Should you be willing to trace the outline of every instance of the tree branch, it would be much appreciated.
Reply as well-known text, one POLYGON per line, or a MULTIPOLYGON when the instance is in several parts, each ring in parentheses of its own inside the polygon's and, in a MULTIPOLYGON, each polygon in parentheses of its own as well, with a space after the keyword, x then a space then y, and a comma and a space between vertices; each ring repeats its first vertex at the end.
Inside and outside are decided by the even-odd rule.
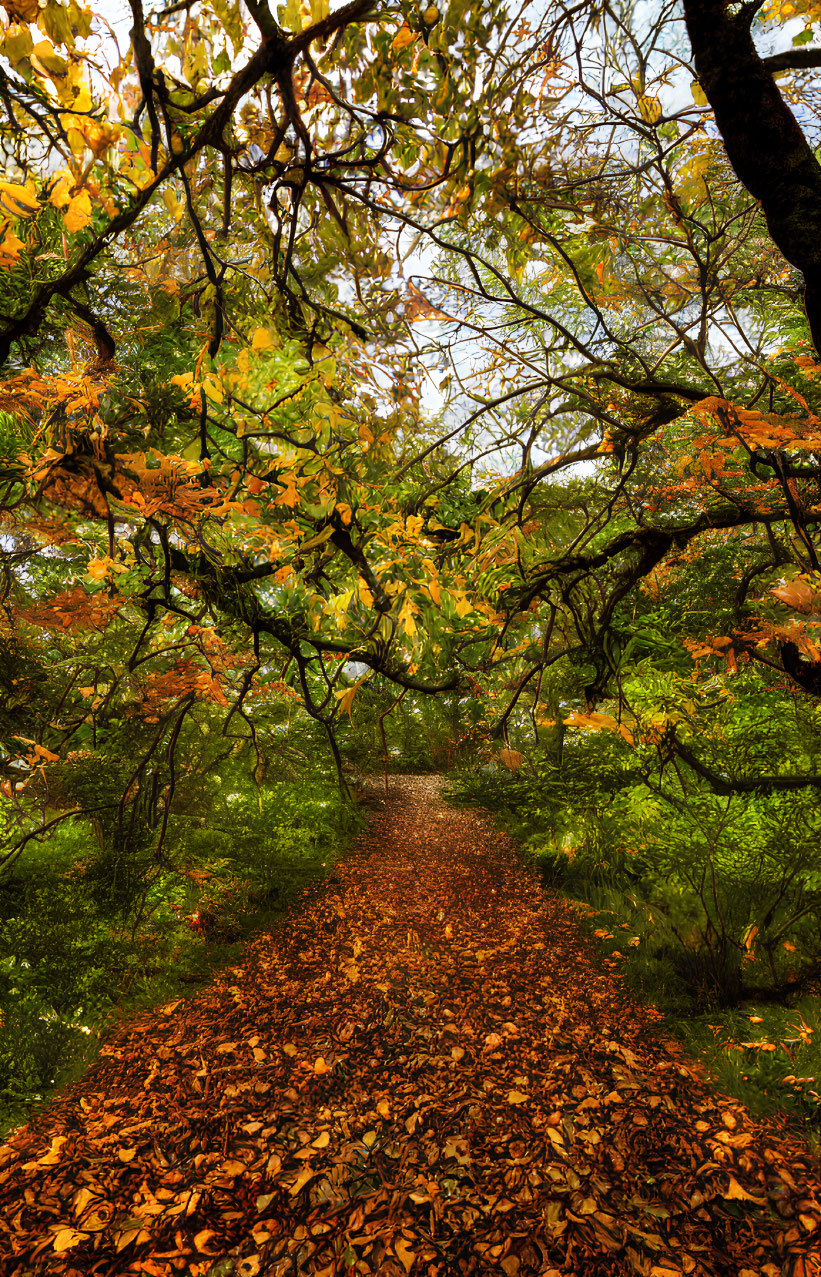
POLYGON ((725 796, 743 793, 756 793, 771 792, 775 790, 796 790, 809 787, 821 788, 821 775, 769 775, 756 778, 731 778, 721 774, 701 761, 689 748, 674 738, 671 743, 672 750, 688 767, 708 783, 715 793, 725 796))
POLYGON ((808 49, 795 49, 783 51, 777 54, 771 55, 762 59, 763 64, 772 74, 784 70, 800 70, 821 67, 821 48, 810 48, 808 49))

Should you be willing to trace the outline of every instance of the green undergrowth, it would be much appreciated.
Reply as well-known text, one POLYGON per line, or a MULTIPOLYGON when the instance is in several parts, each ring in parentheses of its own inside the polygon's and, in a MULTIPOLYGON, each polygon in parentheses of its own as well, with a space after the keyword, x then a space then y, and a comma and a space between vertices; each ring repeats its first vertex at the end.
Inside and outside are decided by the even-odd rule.
POLYGON ((207 819, 180 812, 173 816, 160 862, 146 848, 129 847, 116 854, 100 847, 88 821, 65 822, 47 843, 30 845, 0 881, 0 1130, 9 1131, 60 1087, 80 1076, 96 1054, 101 1037, 118 1019, 198 989, 222 966, 235 964, 250 937, 277 926, 304 887, 330 873, 361 822, 356 810, 343 802, 331 776, 300 783, 280 783, 225 791, 214 800, 207 819))
POLYGON ((679 1041, 689 1054, 702 1063, 717 1088, 741 1100, 752 1112, 764 1116, 782 1115, 802 1130, 814 1148, 821 1149, 821 998, 813 993, 780 1001, 744 998, 734 1007, 720 1007, 703 991, 689 982, 674 954, 654 941, 630 895, 608 892, 609 909, 576 899, 581 925, 595 943, 604 967, 632 990, 641 1001, 661 1013, 659 1028, 679 1041))
POLYGON ((591 801, 576 810, 571 771, 562 800, 557 800, 548 776, 469 771, 451 777, 447 795, 452 803, 480 808, 515 840, 526 859, 538 868, 546 888, 558 891, 576 905, 581 927, 596 946, 601 964, 659 1016, 659 1033, 676 1038, 704 1067, 716 1088, 739 1099, 754 1113, 787 1122, 801 1130, 814 1148, 821 1146, 821 985, 813 977, 818 948, 817 918, 813 909, 791 922, 797 906, 790 900, 764 934, 770 948, 758 943, 762 928, 756 920, 767 899, 768 880, 761 878, 751 885, 737 859, 714 856, 715 892, 705 905, 692 883, 694 845, 682 843, 680 870, 672 858, 649 856, 650 838, 645 835, 642 853, 624 854, 625 842, 604 826, 591 830, 591 801))

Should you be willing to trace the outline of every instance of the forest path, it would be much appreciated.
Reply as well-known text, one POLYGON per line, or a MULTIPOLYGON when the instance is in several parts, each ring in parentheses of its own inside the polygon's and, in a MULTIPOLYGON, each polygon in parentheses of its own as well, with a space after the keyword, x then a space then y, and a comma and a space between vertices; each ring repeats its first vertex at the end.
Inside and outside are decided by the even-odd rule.
POLYGON ((545 893, 506 840, 473 812, 452 810, 439 800, 436 777, 393 780, 391 799, 329 881, 312 890, 278 934, 255 941, 243 966, 227 970, 207 991, 131 1023, 112 1037, 90 1073, 0 1149, 0 1274, 208 1274, 212 1277, 381 1274, 385 1277, 643 1274, 795 1275, 821 1272, 817 1168, 806 1153, 756 1127, 741 1106, 714 1096, 658 1038, 652 1015, 636 1007, 597 966, 568 904, 545 893))

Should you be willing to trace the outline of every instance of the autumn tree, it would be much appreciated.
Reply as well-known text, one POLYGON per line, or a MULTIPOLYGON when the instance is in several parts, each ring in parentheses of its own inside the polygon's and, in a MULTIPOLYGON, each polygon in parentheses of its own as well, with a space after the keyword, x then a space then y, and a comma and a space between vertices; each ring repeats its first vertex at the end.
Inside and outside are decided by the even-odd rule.
POLYGON ((816 776, 790 757, 766 771, 719 772, 678 719, 660 723, 630 707, 624 683, 639 656, 665 661, 670 632, 635 633, 636 611, 653 591, 674 617, 682 579, 718 557, 724 598, 673 625, 677 660, 690 672, 752 664, 788 698, 821 687, 817 625, 817 354, 813 351, 815 269, 812 49, 757 53, 784 20, 781 12, 713 3, 634 10, 629 4, 509 11, 501 5, 348 6, 203 3, 147 12, 134 0, 129 38, 79 3, 35 5, 7 5, 0 55, 4 145, 0 439, 4 565, 2 755, 4 794, 20 818, 8 855, 66 814, 94 806, 71 779, 79 753, 93 758, 129 724, 132 764, 96 815, 115 838, 141 824, 159 844, 176 794, 187 723, 220 714, 225 742, 241 735, 256 769, 265 765, 264 705, 297 697, 336 757, 362 687, 372 679, 411 695, 481 698, 487 734, 498 740, 522 723, 560 739, 568 724, 608 726, 677 760, 711 787, 814 785, 816 776))

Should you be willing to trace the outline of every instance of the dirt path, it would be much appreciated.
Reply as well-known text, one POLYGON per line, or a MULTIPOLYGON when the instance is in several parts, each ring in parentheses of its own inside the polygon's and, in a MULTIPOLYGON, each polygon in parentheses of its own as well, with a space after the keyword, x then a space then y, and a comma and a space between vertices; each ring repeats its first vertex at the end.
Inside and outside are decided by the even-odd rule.
POLYGON ((805 1153, 760 1132, 739 1105, 715 1098, 657 1038, 653 1019, 627 1002, 614 979, 597 971, 568 906, 544 894, 506 842, 475 816, 442 805, 433 778, 405 778, 335 878, 312 893, 281 935, 257 940, 243 967, 229 970, 207 992, 138 1021, 113 1039, 87 1077, 0 1150, 0 1274, 209 1274, 214 1277, 378 1274, 390 1277, 466 1274, 719 1274, 797 1277, 821 1272, 817 1168, 805 1153))

